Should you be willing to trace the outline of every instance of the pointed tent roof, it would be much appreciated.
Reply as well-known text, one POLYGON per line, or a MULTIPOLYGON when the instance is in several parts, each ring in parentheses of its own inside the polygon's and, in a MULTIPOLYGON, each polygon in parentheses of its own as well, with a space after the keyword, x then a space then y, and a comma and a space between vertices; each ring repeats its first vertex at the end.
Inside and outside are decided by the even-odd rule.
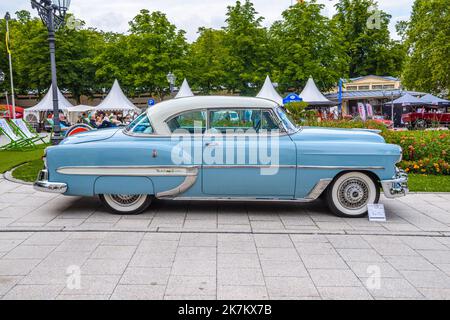
MULTIPOLYGON (((24 113, 26 115, 30 113, 42 112, 47 111, 53 111, 53 95, 52 84, 44 97, 39 103, 34 106, 30 108, 25 109, 24 113)), ((59 110, 66 111, 73 106, 64 96, 58 88, 58 98, 59 110)))
POLYGON ((97 106, 95 108, 96 111, 140 111, 140 109, 135 106, 125 95, 122 90, 116 78, 110 91, 104 100, 97 106))
POLYGON ((408 93, 405 93, 404 95, 397 99, 392 102, 387 102, 386 105, 392 105, 390 104, 406 106, 415 105, 426 105, 430 103, 425 102, 420 99, 415 97, 408 93))
POLYGON ((450 105, 450 101, 448 100, 442 99, 431 94, 428 94, 419 99, 423 102, 426 103, 428 103, 434 105, 450 105))
POLYGON ((175 97, 175 99, 185 97, 190 97, 194 96, 193 92, 192 92, 190 87, 186 79, 187 78, 185 78, 181 86, 179 91, 175 97))
POLYGON ((335 105, 335 102, 333 102, 329 100, 320 92, 315 83, 312 77, 310 77, 307 82, 305 87, 300 95, 304 102, 306 102, 310 105, 335 105))
POLYGON ((283 105, 283 98, 278 94, 273 85, 271 81, 269 76, 267 74, 267 76, 264 83, 262 88, 256 97, 271 100, 276 102, 280 105, 283 105))

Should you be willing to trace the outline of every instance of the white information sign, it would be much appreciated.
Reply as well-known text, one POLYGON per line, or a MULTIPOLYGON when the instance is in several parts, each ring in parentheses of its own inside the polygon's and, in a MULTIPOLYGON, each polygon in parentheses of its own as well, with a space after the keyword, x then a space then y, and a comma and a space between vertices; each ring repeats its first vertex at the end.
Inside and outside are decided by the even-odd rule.
POLYGON ((383 204, 369 204, 368 207, 369 219, 370 221, 379 222, 386 222, 386 218, 385 209, 383 204))

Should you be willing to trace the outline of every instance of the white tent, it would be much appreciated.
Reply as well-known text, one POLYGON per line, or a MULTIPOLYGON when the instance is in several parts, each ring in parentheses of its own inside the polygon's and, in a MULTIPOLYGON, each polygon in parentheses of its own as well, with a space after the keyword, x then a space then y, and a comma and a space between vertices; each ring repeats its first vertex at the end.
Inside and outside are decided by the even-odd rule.
POLYGON ((68 119, 70 123, 74 123, 77 121, 79 114, 84 112, 88 112, 95 109, 95 107, 86 105, 78 105, 73 107, 68 110, 68 119))
MULTIPOLYGON (((53 95, 52 84, 48 91, 42 100, 37 104, 33 107, 25 109, 24 113, 25 119, 29 118, 28 116, 30 115, 38 121, 40 120, 41 113, 45 112, 49 112, 53 111, 53 95)), ((68 110, 74 106, 63 96, 63 95, 58 88, 58 106, 60 110, 67 114, 68 110)))
POLYGON ((97 106, 96 106, 94 110, 99 111, 114 111, 129 112, 133 111, 136 112, 140 112, 140 109, 135 106, 125 95, 122 90, 117 80, 115 80, 113 85, 109 93, 103 101, 97 106))
POLYGON ((273 85, 268 75, 265 80, 264 84, 262 88, 256 97, 261 98, 268 99, 276 102, 280 105, 284 104, 283 103, 283 98, 278 94, 273 85))
POLYGON ((320 92, 315 83, 312 77, 310 77, 307 82, 307 83, 302 92, 300 95, 304 102, 306 102, 310 105, 326 105, 331 106, 335 104, 335 103, 329 100, 320 92))
POLYGON ((190 87, 186 79, 185 78, 179 91, 175 97, 175 99, 180 98, 186 97, 190 97, 194 96, 193 92, 192 92, 190 87))

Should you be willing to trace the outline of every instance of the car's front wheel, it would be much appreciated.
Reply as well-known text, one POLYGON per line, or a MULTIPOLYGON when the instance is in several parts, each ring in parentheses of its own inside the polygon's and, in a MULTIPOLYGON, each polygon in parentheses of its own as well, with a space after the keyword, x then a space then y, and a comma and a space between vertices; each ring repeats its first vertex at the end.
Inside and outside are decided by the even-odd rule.
POLYGON ((134 195, 104 194, 99 196, 102 202, 112 213, 126 215, 132 215, 139 214, 146 210, 149 206, 151 204, 152 198, 150 195, 134 195))
POLYGON ((327 189, 327 202, 330 209, 338 216, 356 218, 366 216, 368 210, 367 205, 378 203, 380 196, 380 189, 374 179, 366 174, 361 172, 348 172, 337 177, 327 189))

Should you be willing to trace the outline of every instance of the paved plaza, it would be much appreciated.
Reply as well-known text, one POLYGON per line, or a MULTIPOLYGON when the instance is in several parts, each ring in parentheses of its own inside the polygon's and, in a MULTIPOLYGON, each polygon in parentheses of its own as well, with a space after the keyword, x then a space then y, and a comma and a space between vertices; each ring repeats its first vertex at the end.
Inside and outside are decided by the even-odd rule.
POLYGON ((450 299, 450 194, 413 194, 397 200, 381 199, 387 210, 388 219, 386 223, 370 222, 366 219, 346 219, 333 216, 321 201, 309 204, 196 202, 156 201, 145 214, 134 216, 121 216, 108 214, 96 198, 69 197, 35 192, 31 186, 18 184, 0 178, 0 298, 7 299, 450 299))

